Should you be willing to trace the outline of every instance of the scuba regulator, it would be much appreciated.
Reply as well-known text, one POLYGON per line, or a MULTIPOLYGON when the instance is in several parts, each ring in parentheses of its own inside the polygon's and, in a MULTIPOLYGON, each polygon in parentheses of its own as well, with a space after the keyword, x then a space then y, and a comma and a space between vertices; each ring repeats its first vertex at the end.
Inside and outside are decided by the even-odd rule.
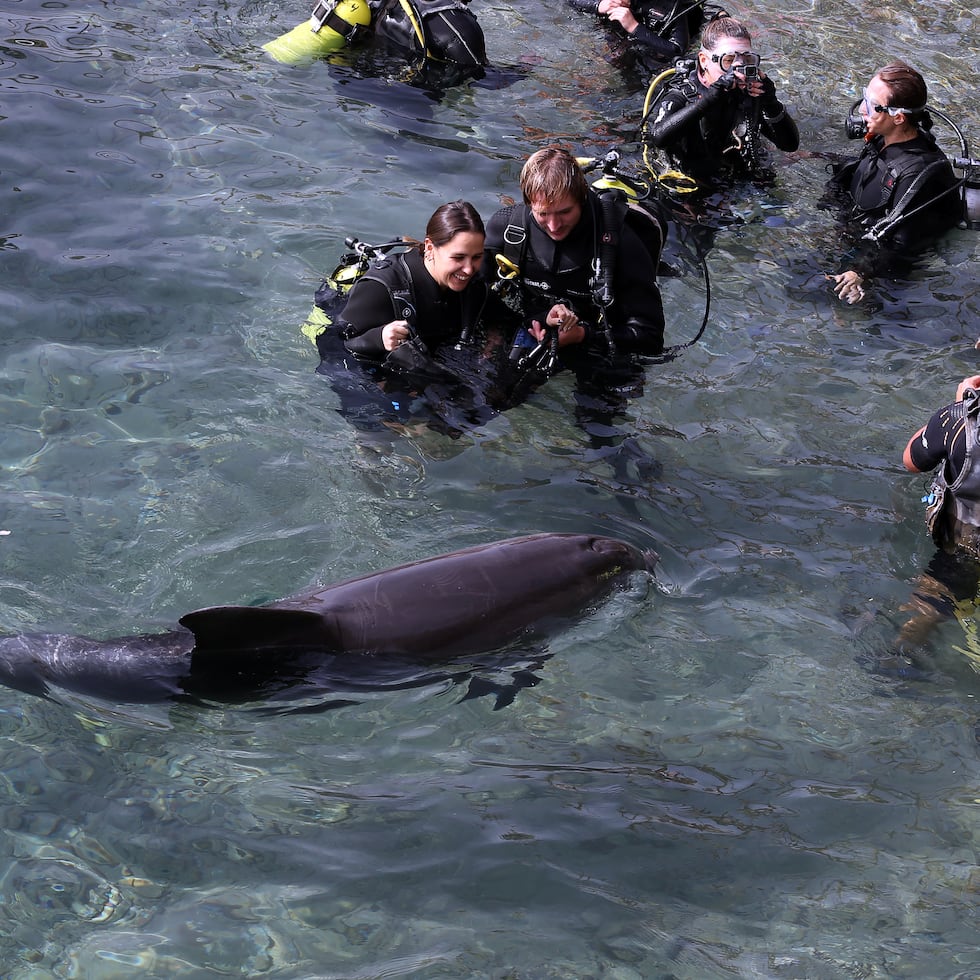
POLYGON ((852 140, 864 138, 867 133, 867 126, 864 118, 858 110, 863 101, 863 97, 853 103, 845 120, 844 126, 846 138, 852 140))

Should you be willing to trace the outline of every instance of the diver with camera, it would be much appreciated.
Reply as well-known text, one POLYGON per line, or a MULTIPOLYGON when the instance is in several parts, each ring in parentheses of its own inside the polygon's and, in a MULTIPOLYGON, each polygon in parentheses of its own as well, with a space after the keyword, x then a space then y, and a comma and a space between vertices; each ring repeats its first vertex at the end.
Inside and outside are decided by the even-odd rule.
POLYGON ((782 151, 795 151, 799 145, 798 127, 777 96, 774 82, 761 68, 761 57, 752 50, 751 37, 746 27, 733 17, 723 16, 711 20, 702 31, 700 48, 694 62, 681 62, 652 83, 641 129, 646 147, 665 154, 671 166, 679 169, 703 191, 711 190, 714 183, 728 179, 760 178, 766 175, 767 154, 762 137, 782 151))
POLYGON ((876 72, 848 120, 846 128, 849 138, 863 138, 865 144, 860 155, 837 166, 828 185, 829 196, 840 206, 842 220, 857 240, 855 248, 844 258, 844 271, 828 276, 838 297, 850 305, 864 300, 869 279, 880 275, 900 276, 907 272, 922 251, 965 218, 963 179, 957 179, 949 160, 932 133, 933 122, 927 102, 927 86, 920 72, 897 60, 876 72))

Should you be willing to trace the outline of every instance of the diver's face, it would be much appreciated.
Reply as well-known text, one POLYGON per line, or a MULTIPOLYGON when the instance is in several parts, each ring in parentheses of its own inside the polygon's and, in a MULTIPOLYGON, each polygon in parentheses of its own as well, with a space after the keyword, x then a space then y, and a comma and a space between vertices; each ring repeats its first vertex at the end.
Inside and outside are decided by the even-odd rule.
POLYGON ((538 226, 554 241, 563 241, 577 225, 582 215, 582 206, 570 192, 556 201, 546 201, 540 198, 533 199, 530 203, 531 214, 538 226))
POLYGON ((477 232, 462 231, 453 236, 449 241, 439 247, 426 237, 424 244, 427 270, 440 288, 459 292, 465 289, 479 270, 483 258, 485 237, 477 232))
POLYGON ((711 85, 734 67, 736 70, 747 62, 746 56, 755 64, 759 63, 752 50, 750 37, 723 37, 711 51, 703 48, 698 53, 699 78, 706 87, 711 85))
POLYGON ((897 117, 891 115, 886 111, 876 111, 876 106, 889 106, 891 94, 888 88, 879 78, 874 77, 868 85, 860 108, 860 112, 865 121, 869 136, 881 136, 887 139, 895 130, 897 117))

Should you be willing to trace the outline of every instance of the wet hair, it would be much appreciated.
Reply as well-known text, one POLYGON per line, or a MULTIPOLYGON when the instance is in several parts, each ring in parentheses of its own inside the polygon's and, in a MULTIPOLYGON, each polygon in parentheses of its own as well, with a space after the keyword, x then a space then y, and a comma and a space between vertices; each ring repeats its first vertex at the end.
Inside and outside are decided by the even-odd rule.
POLYGON ((548 204, 557 202, 570 194, 578 204, 583 204, 587 198, 588 186, 585 175, 575 158, 567 150, 553 146, 538 150, 530 156, 521 171, 520 182, 524 203, 529 206, 535 201, 542 201, 548 204))
POLYGON ((896 60, 882 68, 874 75, 889 91, 888 105, 903 108, 906 120, 924 130, 932 129, 933 122, 925 107, 928 100, 927 86, 922 75, 906 63, 896 60))
POLYGON ((751 43, 751 36, 746 26, 741 22, 730 16, 716 17, 704 26, 701 37, 701 48, 713 52, 720 42, 725 38, 745 40, 751 43))
POLYGON ((442 205, 432 214, 426 227, 425 236, 435 246, 440 247, 449 243, 460 232, 472 232, 485 237, 485 227, 480 215, 472 204, 463 200, 457 200, 442 205))

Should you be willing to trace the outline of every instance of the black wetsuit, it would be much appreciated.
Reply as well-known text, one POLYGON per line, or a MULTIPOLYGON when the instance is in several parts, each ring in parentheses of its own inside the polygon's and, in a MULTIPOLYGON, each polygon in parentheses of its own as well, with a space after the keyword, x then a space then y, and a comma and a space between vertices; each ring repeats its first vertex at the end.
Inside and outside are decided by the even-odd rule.
POLYGON ((947 406, 933 414, 919 438, 910 443, 909 456, 915 468, 925 473, 942 466, 934 480, 930 493, 933 499, 929 501, 930 526, 937 544, 951 551, 961 547, 980 558, 980 449, 977 420, 980 409, 980 394, 971 389, 966 391, 962 400, 947 406))
POLYGON ((465 334, 472 333, 478 325, 487 297, 487 286, 480 278, 474 278, 462 292, 441 289, 425 268, 424 261, 418 250, 414 250, 374 264, 354 285, 338 318, 338 325, 348 350, 359 357, 382 361, 387 355, 382 339, 383 327, 394 320, 407 319, 417 335, 433 354, 445 344, 454 344, 465 334))
POLYGON ((535 320, 543 324, 551 307, 560 300, 568 304, 587 328, 584 342, 562 348, 562 359, 568 363, 608 349, 607 336, 618 353, 656 355, 663 351, 664 317, 653 258, 638 236, 626 225, 621 230, 621 239, 614 262, 612 282, 613 302, 602 317, 594 296, 593 267, 597 255, 603 218, 599 198, 590 190, 579 222, 564 240, 555 243, 536 223, 524 204, 499 210, 488 222, 483 274, 492 280, 497 270, 496 255, 516 252, 505 245, 505 232, 510 239, 522 231, 527 237, 520 251, 518 286, 522 294, 525 327, 535 320))
POLYGON ((667 155, 672 164, 700 183, 707 184, 720 179, 755 177, 764 172, 766 159, 761 136, 783 151, 795 151, 799 145, 799 133, 796 124, 776 96, 774 83, 767 77, 763 82, 766 92, 755 98, 738 88, 725 89, 717 85, 706 86, 701 83, 695 63, 679 66, 675 76, 667 81, 652 103, 645 126, 644 140, 667 155))
POLYGON ((932 415, 921 435, 909 443, 909 457, 917 470, 925 473, 939 467, 925 498, 927 523, 937 549, 914 591, 912 607, 919 612, 903 629, 910 637, 923 636, 934 618, 954 616, 957 603, 965 601, 977 602, 980 577, 980 480, 980 446, 977 442, 977 416, 980 411, 980 394, 971 389, 965 392, 963 400, 944 407, 932 415))
POLYGON ((704 17, 703 4, 675 0, 674 4, 667 0, 663 3, 646 0, 632 0, 631 9, 638 22, 636 29, 630 36, 631 43, 640 48, 646 59, 666 63, 685 55, 693 37, 698 36, 704 17))
POLYGON ((921 436, 910 444, 910 458, 917 469, 925 473, 932 470, 944 462, 944 474, 950 482, 954 481, 962 469, 966 453, 966 422, 962 402, 955 402, 934 413, 929 420, 921 436))
POLYGON ((962 201, 950 163, 930 133, 921 132, 914 139, 885 146, 880 136, 868 141, 860 155, 840 166, 827 187, 842 206, 841 218, 851 227, 856 237, 878 227, 883 233, 877 242, 862 240, 854 252, 845 259, 844 266, 868 277, 885 274, 903 274, 926 247, 963 218, 962 201), (888 229, 883 222, 904 214, 888 229))
MULTIPOLYGON (((705 19, 705 0, 634 0, 630 4, 630 9, 638 23, 633 33, 629 34, 617 22, 609 20, 606 14, 599 14, 599 0, 568 0, 575 8, 598 16, 628 42, 629 48, 643 65, 648 63, 652 67, 661 66, 683 56, 687 51, 693 38, 697 36, 705 19)), ((712 6, 713 11, 720 9, 712 6)))
MULTIPOLYGON (((514 345, 515 354, 536 344, 526 330, 533 319, 544 325, 550 307, 560 300, 574 310, 587 330, 584 341, 559 348, 557 368, 571 369, 576 376, 575 418, 595 448, 615 450, 618 460, 637 459, 637 466, 648 472, 652 462, 642 452, 634 453, 636 442, 618 427, 629 400, 642 394, 645 376, 643 364, 636 355, 658 355, 663 351, 664 321, 662 301, 656 282, 656 263, 638 235, 627 226, 621 226, 611 280, 613 302, 602 314, 594 296, 594 267, 605 217, 598 196, 590 190, 579 223, 565 239, 556 243, 537 225, 524 204, 500 210, 488 222, 483 274, 489 278, 496 276, 496 254, 505 254, 520 267, 520 275, 513 281, 520 298, 520 327, 514 345), (505 245, 505 236, 510 240, 524 231, 527 236, 522 246, 505 245)), ((501 384, 501 390, 511 403, 519 402, 543 379, 525 370, 501 384)))
POLYGON ((315 337, 321 360, 316 372, 329 377, 340 399, 340 413, 359 430, 386 433, 391 423, 422 423, 451 437, 496 415, 497 409, 489 405, 484 389, 493 383, 477 343, 483 339, 479 328, 488 293, 487 285, 476 276, 461 293, 441 289, 427 272, 420 253, 415 250, 374 263, 343 298, 335 289, 323 288, 317 295, 317 304, 334 321, 315 337), (406 319, 423 346, 410 343, 386 352, 382 340, 383 326, 397 319, 406 319), (464 337, 476 342, 456 351, 456 344, 464 337))

